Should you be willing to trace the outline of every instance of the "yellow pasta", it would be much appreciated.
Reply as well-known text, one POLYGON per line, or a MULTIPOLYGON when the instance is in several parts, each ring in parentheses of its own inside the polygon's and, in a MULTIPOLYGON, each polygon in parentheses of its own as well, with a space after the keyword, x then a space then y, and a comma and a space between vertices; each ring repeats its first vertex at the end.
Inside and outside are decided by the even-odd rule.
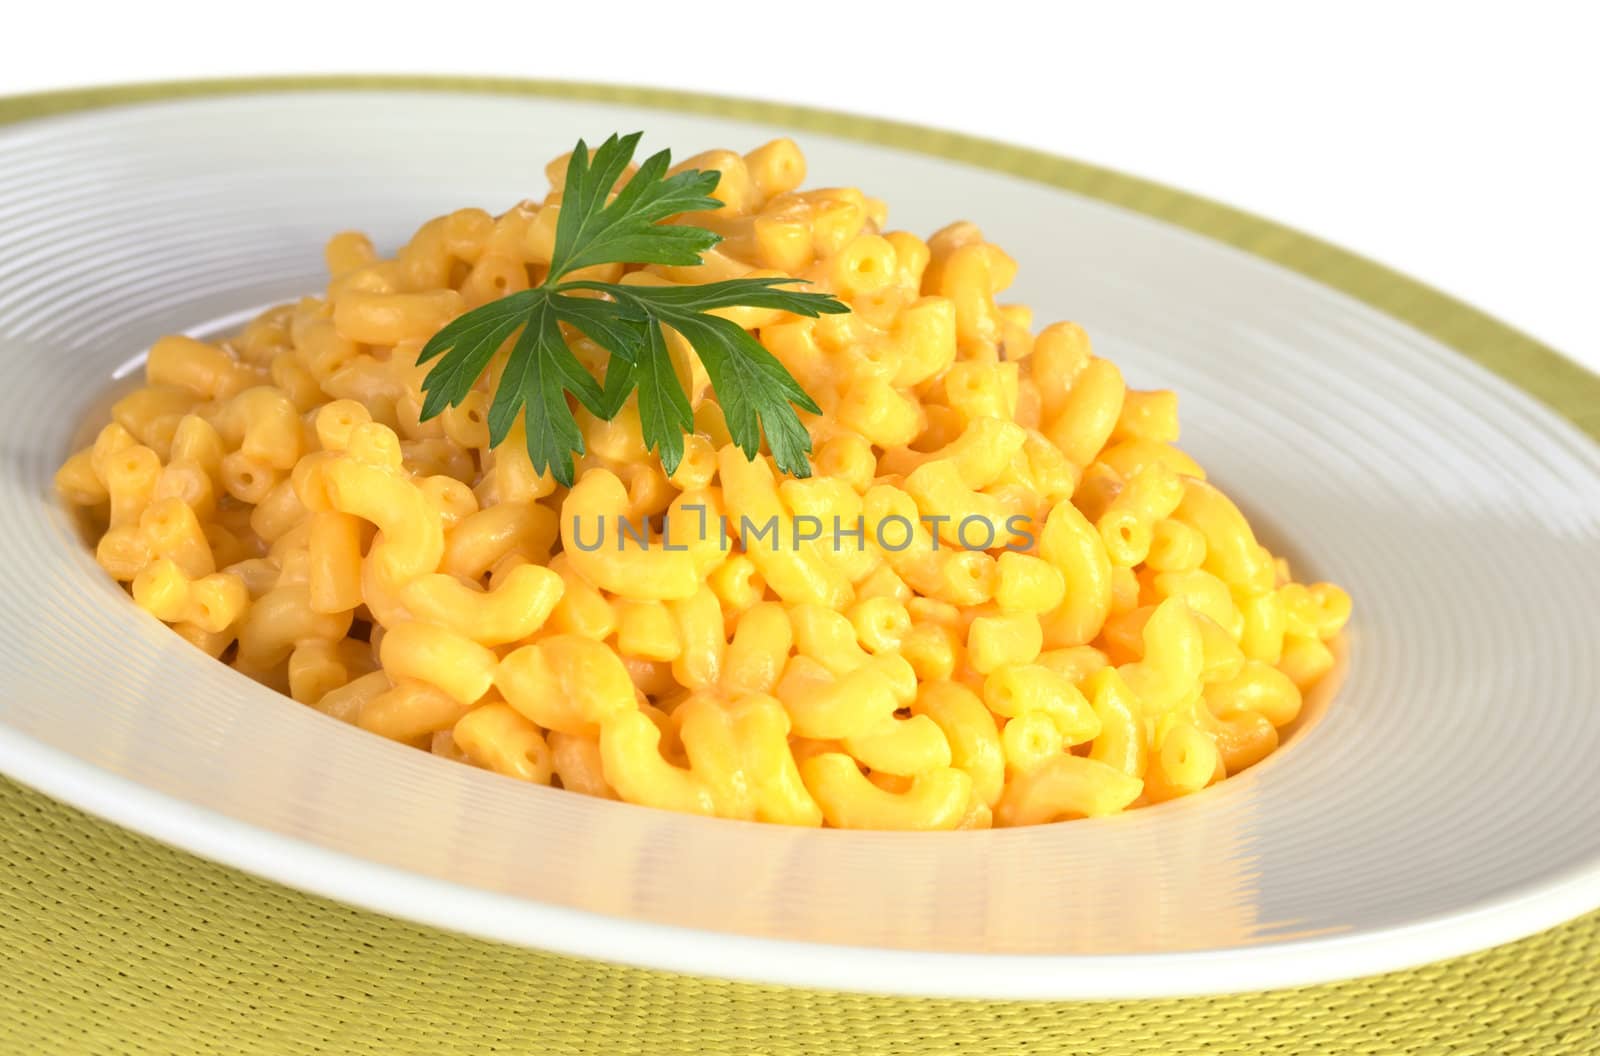
MULTIPOLYGON (((922 237, 888 228, 885 204, 852 188, 803 189, 805 157, 787 138, 745 152, 707 151, 677 166, 717 170, 719 210, 688 217, 723 238, 697 265, 594 265, 577 277, 656 287, 748 276, 804 279, 849 305, 850 314, 801 319, 770 308, 721 308, 797 378, 824 413, 806 416, 815 477, 785 478, 770 455, 735 448, 704 365, 677 332, 665 344, 689 396, 694 427, 670 475, 650 452, 634 397, 609 421, 577 411, 583 443, 571 488, 532 468, 522 422, 496 447, 488 425, 504 349, 461 402, 424 422, 420 350, 439 329, 468 310, 539 284, 552 263, 560 198, 521 202, 499 216, 468 208, 429 221, 387 259, 359 232, 338 232, 326 245, 326 291, 268 311, 230 340, 163 337, 149 349, 143 388, 123 394, 93 442, 63 461, 57 490, 90 527, 96 558, 141 607, 209 655, 342 722, 516 780, 655 807, 784 825, 955 830, 1100 816, 1197 793, 1274 752, 1310 689, 1336 665, 1332 641, 1350 617, 1350 596, 1330 583, 1298 584, 1178 441, 1178 396, 1132 389, 1076 323, 1035 326, 1029 308, 1001 300, 1018 264, 967 221, 922 237)), ((584 334, 565 333, 579 362, 599 376, 607 354, 584 334)), ((568 160, 547 170, 558 188, 568 160)))

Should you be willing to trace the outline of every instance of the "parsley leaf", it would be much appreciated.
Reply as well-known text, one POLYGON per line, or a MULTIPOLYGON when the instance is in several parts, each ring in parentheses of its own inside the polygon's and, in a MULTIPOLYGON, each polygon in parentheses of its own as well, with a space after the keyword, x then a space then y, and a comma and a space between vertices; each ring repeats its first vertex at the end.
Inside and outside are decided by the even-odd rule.
POLYGON ((669 474, 677 468, 684 451, 684 434, 693 430, 693 413, 687 396, 677 376, 660 325, 647 327, 647 346, 636 367, 637 402, 643 433, 649 446, 658 449, 663 466, 669 474))
POLYGON ((428 341, 417 360, 420 365, 440 356, 445 356, 426 376, 423 383, 425 398, 420 414, 422 420, 431 419, 449 406, 459 405, 506 339, 526 322, 529 307, 542 296, 540 291, 529 290, 507 296, 457 318, 442 328, 428 341))
POLYGON ((570 483, 574 476, 573 453, 583 453, 582 436, 565 395, 570 391, 589 409, 598 413, 602 391, 569 349, 547 296, 535 302, 502 375, 487 417, 491 446, 502 442, 515 424, 517 413, 524 410, 528 453, 536 469, 549 468, 557 478, 570 483))
POLYGON ((536 471, 550 471, 561 484, 572 485, 583 442, 569 396, 598 417, 612 419, 635 393, 644 438, 670 475, 682 460, 685 434, 694 428, 693 410, 673 363, 663 326, 677 332, 701 359, 734 443, 749 457, 756 457, 764 437, 780 470, 808 477, 811 440, 795 409, 820 414, 818 406, 776 358, 739 325, 712 313, 728 307, 771 308, 811 317, 847 312, 849 308, 829 295, 786 289, 804 280, 781 278, 735 279, 690 286, 651 286, 564 279, 571 273, 603 263, 695 265, 720 237, 693 225, 661 223, 680 214, 721 208, 712 196, 720 174, 693 170, 667 175, 671 157, 666 150, 650 156, 618 190, 641 136, 610 136, 592 155, 580 139, 569 164, 561 198, 551 265, 544 283, 479 307, 444 326, 425 346, 417 362, 439 360, 424 379, 423 421, 459 404, 515 333, 488 415, 491 444, 501 444, 522 413, 529 456, 536 471), (585 336, 610 354, 602 387, 571 351, 563 325, 585 336))
MULTIPOLYGON (((693 287, 604 286, 619 304, 636 307, 658 329, 662 323, 673 328, 687 340, 705 367, 733 441, 751 459, 759 452, 763 430, 779 468, 795 476, 809 476, 810 437, 791 405, 815 414, 821 410, 775 357, 738 324, 708 313, 712 308, 738 304, 780 308, 809 316, 830 310, 823 297, 774 289, 771 280, 731 280, 693 287), (703 301, 691 296, 704 291, 703 301)), ((681 436, 670 454, 665 442, 668 424, 653 432, 640 408, 646 443, 661 450, 663 466, 672 473, 681 454, 681 436)))
POLYGON ((691 265, 700 263, 700 254, 714 246, 720 237, 707 230, 688 226, 661 226, 659 222, 681 213, 719 209, 722 203, 709 196, 719 182, 719 172, 690 170, 666 177, 671 152, 664 150, 650 156, 608 205, 604 200, 630 160, 641 134, 635 133, 620 139, 614 134, 596 152, 591 164, 585 144, 580 139, 570 161, 558 219, 551 274, 563 274, 601 263, 691 265))

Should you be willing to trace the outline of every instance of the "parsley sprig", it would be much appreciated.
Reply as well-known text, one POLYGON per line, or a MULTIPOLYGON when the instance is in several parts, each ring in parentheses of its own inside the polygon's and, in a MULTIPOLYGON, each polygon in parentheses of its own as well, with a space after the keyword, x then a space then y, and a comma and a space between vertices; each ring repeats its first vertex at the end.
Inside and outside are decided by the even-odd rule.
POLYGON ((528 453, 535 469, 571 486, 575 455, 585 450, 568 394, 597 417, 613 419, 635 392, 644 439, 670 475, 682 459, 685 435, 694 425, 690 402, 671 359, 662 327, 671 327, 694 349, 705 369, 733 442, 751 459, 759 452, 763 434, 780 470, 808 477, 811 440, 795 408, 818 414, 820 409, 776 358, 738 324, 710 313, 728 307, 773 308, 809 317, 850 311, 832 296, 783 288, 805 281, 788 278, 742 278, 689 286, 638 286, 567 278, 574 272, 602 263, 696 265, 721 236, 693 225, 661 223, 680 214, 719 209, 722 203, 709 196, 721 178, 719 172, 691 170, 669 175, 670 154, 666 149, 647 158, 621 189, 611 193, 631 162, 641 133, 609 137, 591 156, 583 140, 578 141, 567 170, 549 272, 539 287, 514 293, 458 317, 435 334, 418 356, 418 363, 439 359, 424 379, 423 421, 464 400, 497 352, 516 334, 487 415, 491 444, 500 444, 523 413, 528 453), (609 353, 602 385, 585 369, 569 347, 564 326, 583 334, 609 353))

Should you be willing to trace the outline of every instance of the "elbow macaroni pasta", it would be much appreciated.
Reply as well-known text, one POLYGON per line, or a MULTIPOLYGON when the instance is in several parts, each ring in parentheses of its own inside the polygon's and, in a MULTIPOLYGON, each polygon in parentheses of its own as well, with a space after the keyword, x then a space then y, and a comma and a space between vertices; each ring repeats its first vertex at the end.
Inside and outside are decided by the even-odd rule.
MULTIPOLYGON (((149 350, 144 387, 119 399, 100 434, 59 469, 58 491, 92 529, 97 559, 142 608, 213 657, 337 720, 515 780, 673 810, 791 825, 942 830, 1030 824, 1113 813, 1194 793, 1265 758, 1335 659, 1328 645, 1350 617, 1350 598, 1333 584, 1298 584, 1196 462, 1179 449, 1176 395, 1133 390, 1071 322, 1035 329, 1027 307, 997 301, 1018 265, 968 222, 927 237, 886 229, 884 204, 851 187, 800 191, 806 160, 786 138, 744 153, 709 151, 679 166, 718 169, 721 210, 691 218, 724 236, 699 266, 600 266, 595 276, 637 284, 695 283, 753 274, 802 278, 850 303, 852 314, 803 320, 770 310, 728 309, 804 386, 826 413, 808 417, 818 477, 786 481, 764 453, 751 461, 730 444, 703 367, 676 334, 668 342, 689 389, 696 428, 674 475, 649 456, 633 402, 609 423, 579 411, 585 450, 570 490, 531 469, 521 424, 492 448, 486 418, 504 351, 464 402, 423 423, 419 350, 440 327, 468 309, 541 282, 552 255, 558 201, 524 201, 499 216, 467 208, 430 221, 389 260, 353 231, 328 242, 326 290, 267 312, 227 341, 164 337, 149 350), (776 525, 777 546, 705 528, 743 520, 776 525), (623 538, 624 526, 648 519, 675 539, 623 538), (603 522, 617 546, 585 544, 603 522), (823 536, 829 520, 859 533, 823 536)), ((572 331, 579 360, 598 370, 604 353, 572 331)), ((566 158, 547 170, 559 187, 566 158)))

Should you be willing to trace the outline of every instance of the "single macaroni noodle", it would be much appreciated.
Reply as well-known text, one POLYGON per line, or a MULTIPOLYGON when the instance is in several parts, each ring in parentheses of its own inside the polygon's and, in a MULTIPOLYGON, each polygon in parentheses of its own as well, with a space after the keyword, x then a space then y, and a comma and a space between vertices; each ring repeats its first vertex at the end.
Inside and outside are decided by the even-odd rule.
MULTIPOLYGON (((744 154, 710 150, 678 166, 718 170, 720 210, 686 218, 723 236, 698 266, 596 266, 577 277, 666 286, 748 276, 800 278, 848 303, 851 313, 810 319, 762 308, 721 309, 781 361, 824 411, 807 417, 817 476, 794 480, 732 446, 703 365, 676 332, 665 335, 696 423, 672 475, 648 452, 633 396, 611 422, 575 410, 584 441, 573 487, 533 471, 521 422, 492 447, 487 415, 510 341, 461 404, 423 422, 421 347, 459 314, 542 282, 552 261, 559 194, 493 215, 471 207, 429 221, 390 258, 354 231, 329 240, 325 291, 273 309, 221 342, 165 336, 149 350, 143 387, 120 398, 96 438, 61 465, 57 489, 91 529, 96 558, 142 608, 212 657, 336 720, 517 781, 672 810, 786 825, 955 830, 1097 817, 1193 794, 1266 758, 1335 662, 1331 643, 1350 617, 1350 597, 1331 583, 1298 584, 1224 493, 1181 449, 1176 395, 1134 390, 1075 323, 1035 326, 1028 308, 998 300, 1018 265, 968 222, 923 237, 887 228, 885 204, 853 188, 801 189, 806 160, 783 138, 744 154)), ((606 353, 577 331, 565 333, 580 362, 599 374, 606 353)), ((547 170, 559 187, 567 158, 547 170)))

